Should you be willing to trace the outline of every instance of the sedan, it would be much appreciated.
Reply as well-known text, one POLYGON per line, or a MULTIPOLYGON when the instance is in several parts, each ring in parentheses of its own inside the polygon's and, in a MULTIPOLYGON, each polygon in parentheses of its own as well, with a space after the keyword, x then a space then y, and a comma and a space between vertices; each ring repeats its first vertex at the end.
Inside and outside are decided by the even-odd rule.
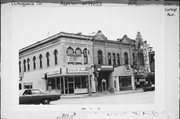
POLYGON ((154 91, 155 89, 155 87, 153 83, 151 86, 148 86, 143 88, 144 92, 149 91, 154 91))
POLYGON ((53 94, 45 92, 39 89, 23 89, 25 90, 20 90, 19 93, 19 104, 42 104, 40 103, 45 104, 50 104, 50 101, 59 100, 61 96, 60 94, 56 94, 56 93, 53 94))

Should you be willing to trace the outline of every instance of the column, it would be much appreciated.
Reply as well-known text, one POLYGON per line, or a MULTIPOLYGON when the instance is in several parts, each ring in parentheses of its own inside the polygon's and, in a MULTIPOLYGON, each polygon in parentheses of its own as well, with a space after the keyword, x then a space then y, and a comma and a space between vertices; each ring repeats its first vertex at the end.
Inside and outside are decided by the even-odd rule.
POLYGON ((115 77, 116 83, 116 90, 119 91, 120 91, 119 88, 120 90, 119 81, 119 77, 117 76, 115 77))
POLYGON ((63 83, 64 87, 63 85, 64 89, 64 95, 65 93, 65 77, 63 77, 63 83))
POLYGON ((112 90, 112 94, 114 91, 114 82, 113 77, 112 73, 113 75, 112 71, 109 76, 109 88, 111 92, 112 90))
POLYGON ((132 75, 131 78, 131 85, 133 90, 135 90, 135 82, 134 75, 132 75))

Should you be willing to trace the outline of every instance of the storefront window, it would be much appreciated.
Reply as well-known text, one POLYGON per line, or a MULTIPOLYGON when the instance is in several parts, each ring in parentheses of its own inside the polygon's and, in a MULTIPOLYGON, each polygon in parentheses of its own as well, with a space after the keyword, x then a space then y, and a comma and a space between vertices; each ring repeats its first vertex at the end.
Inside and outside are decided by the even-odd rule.
POLYGON ((81 79, 82 88, 87 88, 87 76, 82 76, 81 79))
POLYGON ((79 87, 79 90, 82 86, 81 85, 81 80, 80 76, 75 76, 75 88, 78 89, 79 87))

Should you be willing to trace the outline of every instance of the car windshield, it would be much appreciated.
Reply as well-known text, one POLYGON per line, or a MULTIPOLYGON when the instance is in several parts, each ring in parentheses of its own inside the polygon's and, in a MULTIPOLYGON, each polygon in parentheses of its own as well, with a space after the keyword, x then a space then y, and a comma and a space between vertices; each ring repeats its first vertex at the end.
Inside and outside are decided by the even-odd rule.
POLYGON ((46 92, 41 89, 38 90, 42 93, 48 93, 46 92))

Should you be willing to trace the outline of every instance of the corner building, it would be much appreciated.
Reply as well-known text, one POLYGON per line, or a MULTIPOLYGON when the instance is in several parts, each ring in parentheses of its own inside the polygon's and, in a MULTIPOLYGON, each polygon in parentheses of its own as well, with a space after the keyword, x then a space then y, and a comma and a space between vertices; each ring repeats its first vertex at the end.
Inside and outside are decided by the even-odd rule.
POLYGON ((117 39, 117 41, 112 40, 108 40, 106 36, 101 32, 103 31, 99 31, 94 35, 90 36, 79 33, 76 34, 72 33, 67 33, 61 32, 48 38, 33 44, 20 50, 19 53, 19 75, 20 79, 19 88, 38 88, 42 89, 46 91, 55 91, 59 92, 64 95, 69 94, 81 94, 91 92, 111 92, 125 90, 133 90, 137 88, 142 87, 147 84, 154 82, 154 51, 152 51, 152 47, 148 46, 146 41, 143 40, 139 31, 137 34, 136 39, 129 39, 126 34, 121 38, 117 39))
MULTIPOLYGON (((91 37, 85 36, 80 34, 76 34, 66 33, 61 32, 53 36, 41 41, 35 43, 29 46, 24 48, 19 51, 19 73, 20 79, 19 88, 38 88, 47 91, 56 91, 62 94, 69 94, 88 93, 88 77, 93 79, 93 69, 90 67, 93 65, 92 42, 90 41, 91 37)), ((94 81, 90 80, 92 92, 95 92, 94 81)))

